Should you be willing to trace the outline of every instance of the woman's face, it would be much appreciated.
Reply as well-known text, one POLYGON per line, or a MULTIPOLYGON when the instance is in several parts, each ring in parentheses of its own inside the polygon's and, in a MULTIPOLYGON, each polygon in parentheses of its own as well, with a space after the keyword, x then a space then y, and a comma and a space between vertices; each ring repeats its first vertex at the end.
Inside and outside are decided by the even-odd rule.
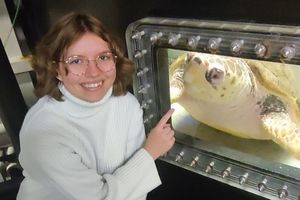
MULTIPOLYGON (((116 77, 116 68, 114 63, 109 69, 110 70, 105 69, 104 71, 97 67, 97 63, 95 61, 99 56, 106 52, 110 52, 109 46, 103 39, 96 35, 92 33, 85 33, 82 37, 71 45, 67 50, 64 56, 65 60, 71 57, 80 57, 85 58, 89 60, 86 66, 84 74, 77 74, 69 72, 67 75, 65 68, 67 64, 61 62, 59 68, 57 77, 62 83, 69 92, 76 97, 89 102, 95 102, 101 100, 105 95, 114 82, 116 77)), ((79 62, 76 59, 75 62, 79 62)))

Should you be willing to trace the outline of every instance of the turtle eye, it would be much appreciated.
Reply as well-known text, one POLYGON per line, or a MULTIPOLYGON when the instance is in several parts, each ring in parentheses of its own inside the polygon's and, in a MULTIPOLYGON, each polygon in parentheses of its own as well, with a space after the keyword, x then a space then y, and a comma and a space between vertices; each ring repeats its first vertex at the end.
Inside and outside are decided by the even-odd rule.
POLYGON ((198 57, 195 56, 193 59, 193 61, 200 65, 202 62, 202 60, 198 57))
POLYGON ((225 74, 225 71, 221 68, 223 67, 218 66, 216 67, 208 67, 208 69, 205 74, 205 77, 208 82, 212 85, 215 86, 221 84, 223 82, 225 74))

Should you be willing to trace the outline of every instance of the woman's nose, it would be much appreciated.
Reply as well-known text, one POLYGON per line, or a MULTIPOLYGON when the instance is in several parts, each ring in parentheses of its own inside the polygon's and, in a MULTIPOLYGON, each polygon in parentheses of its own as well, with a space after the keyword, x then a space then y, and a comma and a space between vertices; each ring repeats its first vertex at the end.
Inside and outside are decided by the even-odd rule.
POLYGON ((94 60, 89 60, 89 62, 87 64, 86 73, 85 71, 85 76, 96 76, 100 73, 102 72, 100 68, 97 66, 97 62, 94 60))

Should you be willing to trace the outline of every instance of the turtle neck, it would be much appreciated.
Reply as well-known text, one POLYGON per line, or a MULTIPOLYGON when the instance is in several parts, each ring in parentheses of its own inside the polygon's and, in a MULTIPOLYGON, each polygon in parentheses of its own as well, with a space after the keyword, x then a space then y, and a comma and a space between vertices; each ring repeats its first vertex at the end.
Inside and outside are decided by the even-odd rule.
POLYGON ((73 95, 65 88, 63 84, 62 84, 60 85, 59 86, 59 90, 62 92, 63 96, 63 102, 61 102, 61 109, 62 109, 69 115, 73 117, 80 118, 91 116, 95 114, 100 111, 102 106, 101 105, 105 104, 109 100, 112 95, 112 87, 109 89, 102 99, 96 102, 88 102, 78 98, 73 95))

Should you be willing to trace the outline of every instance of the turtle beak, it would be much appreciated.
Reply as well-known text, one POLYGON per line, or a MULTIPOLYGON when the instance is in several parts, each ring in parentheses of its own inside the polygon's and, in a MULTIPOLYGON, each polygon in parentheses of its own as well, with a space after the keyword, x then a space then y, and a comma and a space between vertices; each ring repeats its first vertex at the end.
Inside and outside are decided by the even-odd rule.
POLYGON ((209 64, 208 68, 205 74, 205 77, 206 79, 211 85, 215 86, 219 85, 224 81, 225 73, 225 69, 222 65, 215 63, 211 64, 209 64))

